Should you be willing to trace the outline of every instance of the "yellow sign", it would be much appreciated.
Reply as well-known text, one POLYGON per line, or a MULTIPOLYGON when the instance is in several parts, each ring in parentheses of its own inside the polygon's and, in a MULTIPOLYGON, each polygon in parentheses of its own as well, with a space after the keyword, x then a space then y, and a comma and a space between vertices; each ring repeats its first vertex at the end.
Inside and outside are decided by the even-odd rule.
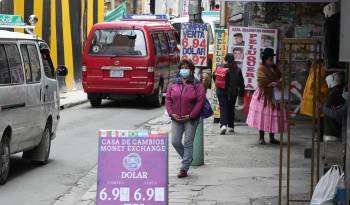
MULTIPOLYGON (((215 32, 215 39, 214 50, 213 61, 212 66, 213 64, 212 70, 214 76, 214 74, 217 66, 220 65, 224 64, 224 60, 226 53, 227 55, 228 43, 228 30, 226 29, 216 29, 215 32)), ((215 84, 216 83, 212 82, 212 95, 211 102, 213 109, 214 115, 213 113, 214 119, 219 119, 220 117, 220 111, 218 99, 216 93, 216 89, 215 84)))

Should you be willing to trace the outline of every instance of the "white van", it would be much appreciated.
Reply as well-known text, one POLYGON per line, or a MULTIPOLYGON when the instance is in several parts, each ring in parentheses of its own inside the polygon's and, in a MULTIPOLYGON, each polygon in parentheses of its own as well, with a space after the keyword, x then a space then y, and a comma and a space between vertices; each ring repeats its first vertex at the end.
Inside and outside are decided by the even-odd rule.
MULTIPOLYGON (((59 100, 58 85, 56 79, 56 73, 51 60, 49 47, 46 43, 40 40, 33 35, 0 30, 0 184, 5 184, 10 168, 10 155, 16 153, 23 152, 23 158, 28 159, 38 164, 46 164, 48 160, 51 146, 51 140, 55 138, 55 132, 60 118, 59 111, 59 100)), ((57 75, 65 75, 67 71, 66 67, 62 66, 58 70, 57 75)), ((8 24, 2 27, 0 21, 0 28, 9 28, 8 24)))

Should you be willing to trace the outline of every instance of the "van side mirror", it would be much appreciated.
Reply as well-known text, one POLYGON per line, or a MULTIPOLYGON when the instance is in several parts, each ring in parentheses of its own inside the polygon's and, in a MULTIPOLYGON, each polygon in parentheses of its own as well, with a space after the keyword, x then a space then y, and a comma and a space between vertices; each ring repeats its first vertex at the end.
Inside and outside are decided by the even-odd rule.
POLYGON ((59 65, 57 69, 57 76, 61 77, 65 77, 68 73, 68 70, 66 66, 64 65, 59 65))

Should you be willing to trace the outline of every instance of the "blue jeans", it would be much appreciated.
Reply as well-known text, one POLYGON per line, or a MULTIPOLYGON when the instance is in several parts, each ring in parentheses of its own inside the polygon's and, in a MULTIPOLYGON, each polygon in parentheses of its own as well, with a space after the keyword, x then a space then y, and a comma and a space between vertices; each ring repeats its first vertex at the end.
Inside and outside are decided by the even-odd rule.
POLYGON ((186 122, 178 122, 174 120, 172 122, 171 135, 172 133, 172 144, 175 149, 182 159, 182 164, 181 169, 188 171, 190 167, 193 157, 193 144, 197 127, 198 125, 199 120, 195 120, 191 120, 186 122))

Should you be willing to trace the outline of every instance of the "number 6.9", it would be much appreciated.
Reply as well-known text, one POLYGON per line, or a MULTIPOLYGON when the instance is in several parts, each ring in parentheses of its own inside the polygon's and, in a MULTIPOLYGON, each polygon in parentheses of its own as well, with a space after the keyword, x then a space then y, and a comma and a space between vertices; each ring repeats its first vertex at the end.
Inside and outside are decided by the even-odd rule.
POLYGON ((117 200, 120 194, 119 188, 115 188, 112 190, 112 194, 114 198, 113 200, 117 200))
POLYGON ((154 196, 154 190, 151 188, 150 187, 147 191, 148 200, 152 200, 154 196))

